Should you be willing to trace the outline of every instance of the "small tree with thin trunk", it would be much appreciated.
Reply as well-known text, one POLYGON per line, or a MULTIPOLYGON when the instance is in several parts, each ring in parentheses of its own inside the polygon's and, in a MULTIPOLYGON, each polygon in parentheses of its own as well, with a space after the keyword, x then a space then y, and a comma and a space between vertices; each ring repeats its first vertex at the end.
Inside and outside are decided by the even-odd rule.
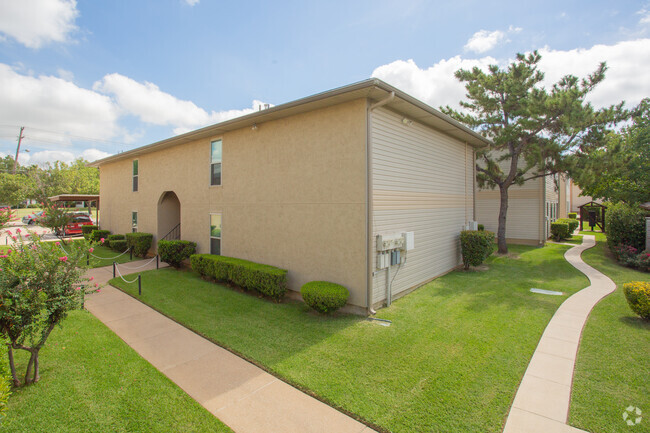
POLYGON ((59 242, 42 242, 35 234, 22 234, 20 229, 16 229, 16 236, 15 250, 0 256, 0 334, 7 341, 9 362, 14 386, 20 386, 13 355, 14 350, 24 350, 30 353, 23 384, 29 384, 39 381, 39 353, 55 326, 60 325, 70 310, 82 308, 85 295, 97 289, 97 285, 83 277, 87 254, 93 250, 91 244, 86 241, 80 241, 70 244, 65 251, 59 242))
POLYGON ((476 67, 471 70, 457 70, 455 77, 466 84, 468 101, 459 102, 466 111, 457 111, 448 107, 441 109, 447 114, 466 124, 491 140, 492 144, 476 152, 477 183, 481 187, 498 188, 500 193, 500 205, 497 236, 499 253, 507 254, 506 233, 506 223, 508 206, 508 190, 513 185, 520 185, 529 180, 571 170, 575 153, 588 152, 597 147, 602 146, 607 128, 626 117, 627 113, 623 109, 623 103, 596 111, 584 98, 605 78, 606 65, 602 62, 593 74, 581 80, 574 76, 565 76, 548 90, 541 86, 544 75, 538 68, 541 57, 536 51, 528 55, 518 54, 516 59, 504 71, 496 65, 490 65, 487 72, 476 67))
POLYGON ((43 214, 39 219, 38 223, 42 226, 51 229, 60 239, 64 240, 65 228, 71 220, 71 216, 67 208, 63 207, 61 204, 52 202, 48 200, 41 203, 43 207, 43 214))

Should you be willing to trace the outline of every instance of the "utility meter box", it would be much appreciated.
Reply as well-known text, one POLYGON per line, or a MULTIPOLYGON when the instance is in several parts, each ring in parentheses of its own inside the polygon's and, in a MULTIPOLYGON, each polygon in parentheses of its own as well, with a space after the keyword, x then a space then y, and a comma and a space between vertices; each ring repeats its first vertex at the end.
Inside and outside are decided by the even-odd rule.
POLYGON ((410 231, 412 232, 406 232, 402 233, 402 237, 404 238, 405 244, 405 251, 409 251, 415 248, 414 241, 414 232, 410 231))
POLYGON ((385 251, 397 249, 404 249, 405 242, 403 237, 400 235, 377 235, 377 251, 385 251))

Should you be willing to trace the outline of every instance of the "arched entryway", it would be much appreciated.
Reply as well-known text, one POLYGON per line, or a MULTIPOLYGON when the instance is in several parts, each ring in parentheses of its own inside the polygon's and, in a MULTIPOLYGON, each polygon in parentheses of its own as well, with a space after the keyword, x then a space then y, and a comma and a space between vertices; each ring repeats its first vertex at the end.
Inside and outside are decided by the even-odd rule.
POLYGON ((180 202, 176 194, 172 191, 164 191, 158 202, 158 222, 157 239, 176 240, 181 238, 181 207, 180 202))

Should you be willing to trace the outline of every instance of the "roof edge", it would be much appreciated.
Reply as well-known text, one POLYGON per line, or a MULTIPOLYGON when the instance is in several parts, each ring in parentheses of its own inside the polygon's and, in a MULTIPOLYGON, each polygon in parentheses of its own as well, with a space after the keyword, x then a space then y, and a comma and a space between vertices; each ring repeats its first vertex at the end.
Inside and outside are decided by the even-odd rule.
POLYGON ((235 129, 255 123, 256 119, 286 110, 359 90, 375 88, 388 92, 394 92, 397 97, 423 110, 468 135, 484 145, 471 144, 475 147, 482 147, 491 143, 491 141, 452 118, 414 97, 375 77, 319 93, 228 120, 208 126, 119 153, 88 163, 88 167, 98 167, 104 164, 146 153, 152 152, 159 148, 182 144, 211 135, 216 135, 227 130, 237 124, 243 124, 232 129, 235 129))

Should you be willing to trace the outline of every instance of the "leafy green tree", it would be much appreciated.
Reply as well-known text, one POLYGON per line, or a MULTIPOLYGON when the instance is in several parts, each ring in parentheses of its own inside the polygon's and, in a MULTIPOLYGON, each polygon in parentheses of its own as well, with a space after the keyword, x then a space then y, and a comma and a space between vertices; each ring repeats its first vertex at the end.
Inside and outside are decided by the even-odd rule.
POLYGON ((64 162, 58 161, 48 165, 44 168, 34 167, 30 168, 30 176, 33 180, 33 197, 40 201, 44 201, 49 197, 62 194, 99 194, 99 171, 95 168, 86 166, 87 162, 80 158, 68 165, 64 162))
POLYGON ((26 179, 24 175, 18 174, 14 175, 10 173, 0 173, 0 203, 3 204, 14 206, 25 200, 27 191, 25 187, 26 179))
POLYGON ((587 154, 578 155, 575 173, 572 174, 575 181, 582 189, 585 195, 603 199, 614 202, 622 201, 631 204, 650 202, 650 98, 645 98, 633 111, 631 125, 624 128, 618 133, 610 133, 606 146, 587 154))
POLYGON ((65 233, 65 228, 71 220, 71 216, 66 208, 64 208, 61 204, 52 202, 48 200, 42 201, 43 209, 43 214, 39 219, 38 224, 49 229, 63 240, 65 233))
POLYGON ((508 204, 508 190, 513 185, 522 185, 525 181, 555 174, 569 170, 573 161, 568 152, 588 152, 601 146, 608 127, 626 116, 621 104, 596 111, 584 98, 605 78, 606 65, 602 63, 595 72, 582 80, 570 75, 564 77, 548 90, 540 85, 545 75, 537 68, 542 56, 536 51, 528 55, 518 54, 516 60, 503 70, 497 65, 490 65, 487 72, 476 67, 471 70, 459 70, 454 74, 458 80, 465 83, 468 101, 460 101, 464 111, 457 111, 447 107, 442 109, 445 113, 466 124, 491 140, 491 144, 476 151, 477 183, 482 187, 498 188, 500 193, 500 205, 497 236, 499 253, 507 254, 506 227, 508 204))
POLYGON ((54 327, 61 324, 71 310, 81 308, 86 294, 96 290, 97 285, 84 278, 86 253, 93 251, 90 243, 83 241, 73 243, 64 250, 58 242, 42 242, 35 234, 29 234, 30 243, 18 228, 15 235, 19 238, 16 244, 16 250, 0 257, 0 334, 7 341, 9 362, 14 386, 20 386, 13 355, 13 350, 24 350, 30 353, 23 384, 36 383, 40 377, 39 354, 54 327))

